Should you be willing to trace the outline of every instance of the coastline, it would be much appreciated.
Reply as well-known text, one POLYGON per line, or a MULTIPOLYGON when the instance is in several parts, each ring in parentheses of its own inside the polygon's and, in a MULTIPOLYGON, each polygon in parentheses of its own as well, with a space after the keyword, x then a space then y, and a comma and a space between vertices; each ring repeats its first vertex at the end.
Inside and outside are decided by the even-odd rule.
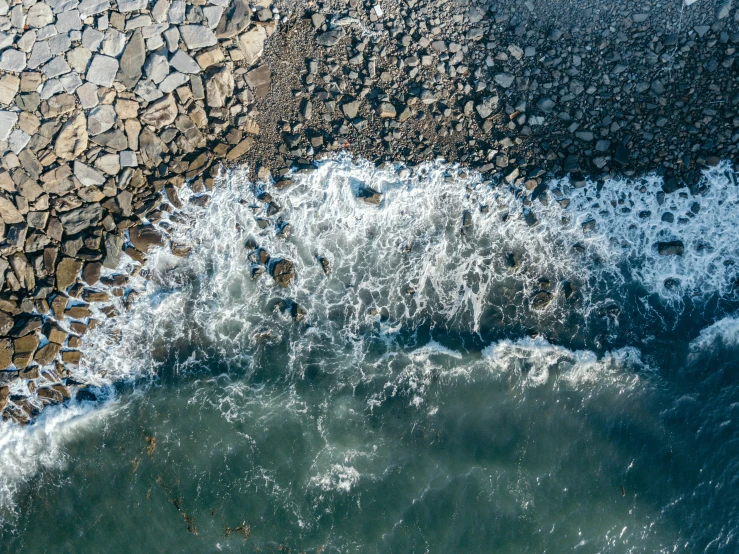
POLYGON ((159 2, 119 2, 117 6, 59 3, 9 7, 6 17, 15 41, 0 54, 0 83, 7 94, 0 129, 8 144, 3 163, 0 215, 4 221, 2 313, 0 404, 4 416, 25 424, 44 406, 92 394, 73 378, 83 334, 101 318, 117 315, 110 298, 132 299, 127 275, 114 273, 126 256, 143 267, 150 247, 168 245, 174 254, 186 256, 190 245, 171 242, 159 220, 182 207, 178 189, 189 185, 195 205, 206 206, 220 164, 252 167, 257 179, 288 188, 290 171, 311 169, 314 161, 341 150, 375 161, 401 161, 411 165, 438 158, 461 163, 519 191, 530 207, 545 179, 570 175, 573 183, 656 172, 665 178, 664 193, 699 183, 700 169, 737 156, 737 95, 731 96, 731 79, 735 72, 738 10, 706 2, 646 12, 623 6, 617 8, 571 5, 557 14, 544 2, 498 3, 492 12, 483 3, 451 2, 435 5, 410 0, 398 6, 386 2, 325 4, 278 2, 194 4, 159 2), (22 383, 33 397, 11 394, 8 384, 22 383), (48 45, 50 57, 32 69, 36 49, 43 54, 48 45), (698 67, 705 78, 691 83, 698 67))

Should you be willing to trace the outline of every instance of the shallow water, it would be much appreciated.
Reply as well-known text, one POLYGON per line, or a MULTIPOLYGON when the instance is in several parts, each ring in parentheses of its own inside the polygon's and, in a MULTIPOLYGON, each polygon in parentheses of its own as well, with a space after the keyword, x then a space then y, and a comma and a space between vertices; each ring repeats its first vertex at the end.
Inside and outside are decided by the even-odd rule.
POLYGON ((15 551, 85 551, 500 552, 733 552, 737 550, 739 456, 739 305, 736 262, 739 257, 737 177, 725 165, 708 171, 700 186, 664 196, 659 177, 572 187, 568 181, 553 182, 532 201, 503 184, 493 185, 442 164, 429 164, 407 174, 337 157, 282 192, 250 183, 243 172, 223 176, 205 213, 188 206, 175 234, 195 247, 185 260, 155 252, 148 277, 134 284, 145 291, 131 311, 90 335, 82 374, 95 381, 106 400, 48 409, 27 429, 5 423, 0 430, 0 541, 15 551), (273 257, 294 260, 297 278, 289 289, 280 289, 266 274, 252 280, 254 250, 244 245, 251 239, 273 257), (686 246, 682 256, 660 256, 655 243, 678 239, 686 246), (356 198, 364 185, 384 192, 379 208, 356 198), (281 209, 272 214, 261 194, 267 189, 281 209), (120 342, 109 338, 115 326, 123 328, 120 342), (328 259, 331 271, 325 275, 318 258, 328 259))

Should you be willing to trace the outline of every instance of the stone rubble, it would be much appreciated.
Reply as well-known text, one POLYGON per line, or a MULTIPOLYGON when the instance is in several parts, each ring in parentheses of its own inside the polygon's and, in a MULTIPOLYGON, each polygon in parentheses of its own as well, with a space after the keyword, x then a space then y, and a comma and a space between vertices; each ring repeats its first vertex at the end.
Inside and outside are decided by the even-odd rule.
MULTIPOLYGON (((161 219, 183 207, 178 190, 187 183, 195 193, 190 202, 205 208, 220 163, 246 163, 268 187, 289 188, 291 171, 310 169, 316 160, 344 148, 370 159, 417 162, 440 157, 476 168, 492 183, 514 189, 522 200, 522 218, 535 226, 537 204, 551 200, 542 185, 548 177, 569 175, 575 187, 619 173, 655 170, 665 177, 665 193, 687 193, 702 167, 739 156, 739 93, 736 62, 739 39, 739 11, 730 2, 630 3, 488 0, 205 0, 0 0, 0 365, 0 409, 4 418, 27 424, 43 406, 73 397, 91 399, 95 394, 72 379, 83 334, 97 324, 96 317, 116 315, 115 297, 128 307, 136 295, 126 276, 112 273, 126 257, 143 265, 152 246, 168 246, 174 255, 187 256, 191 246, 172 242, 161 219), (7 393, 21 382, 34 396, 7 393)), ((272 260, 256 243, 250 245, 254 277, 273 278, 277 286, 289 288, 296 275, 291 260, 272 260)), ((288 241, 291 230, 267 191, 260 198, 259 226, 288 241)), ((362 188, 358 200, 381 206, 382 193, 362 188)), ((542 292, 531 302, 541 310, 552 296, 542 292)), ((681 255, 678 245, 661 245, 662 255, 681 255)), ((330 268, 326 258, 316 258, 326 273, 330 268)))

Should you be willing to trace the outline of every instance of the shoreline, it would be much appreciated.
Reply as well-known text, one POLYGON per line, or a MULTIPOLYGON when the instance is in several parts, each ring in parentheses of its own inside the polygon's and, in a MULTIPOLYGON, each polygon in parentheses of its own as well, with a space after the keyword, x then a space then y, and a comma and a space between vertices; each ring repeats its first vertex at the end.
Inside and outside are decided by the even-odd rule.
POLYGON ((530 200, 544 180, 569 175, 574 184, 651 172, 664 176, 666 193, 699 182, 701 168, 737 157, 739 138, 739 95, 731 95, 739 35, 739 9, 703 2, 638 12, 631 8, 570 4, 558 14, 546 2, 501 2, 491 11, 485 2, 450 1, 439 5, 419 1, 334 3, 243 1, 202 3, 127 1, 114 6, 72 2, 9 6, 5 16, 12 42, 0 52, 0 134, 8 145, 2 160, 0 208, 4 232, 0 261, 4 266, 0 300, 0 406, 4 418, 27 424, 43 406, 91 393, 73 379, 83 335, 99 317, 116 317, 110 296, 130 300, 127 274, 110 275, 126 256, 143 267, 150 247, 169 245, 174 255, 186 256, 191 246, 172 242, 157 222, 183 206, 177 190, 186 184, 195 192, 190 201, 206 207, 219 164, 253 167, 255 177, 285 189, 289 172, 312 167, 314 160, 342 151, 379 163, 390 160, 411 165, 440 158, 500 179, 530 200), (8 383, 23 382, 39 405, 10 394, 8 383), (700 68, 702 81, 687 83, 687 75, 700 68))

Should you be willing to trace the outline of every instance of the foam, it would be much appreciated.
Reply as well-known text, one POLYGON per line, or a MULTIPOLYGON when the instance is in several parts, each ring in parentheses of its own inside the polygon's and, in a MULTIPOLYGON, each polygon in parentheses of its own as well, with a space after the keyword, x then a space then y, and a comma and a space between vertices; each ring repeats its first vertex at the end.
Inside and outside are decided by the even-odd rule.
MULTIPOLYGON (((491 320, 503 331, 514 325, 548 327, 568 324, 573 308, 586 321, 600 307, 640 290, 678 308, 684 296, 697 300, 733 294, 739 255, 739 226, 734 223, 739 197, 735 176, 726 163, 705 172, 698 196, 661 195, 662 180, 654 175, 634 181, 616 180, 576 189, 567 179, 555 181, 529 206, 539 221, 532 227, 526 222, 522 194, 504 185, 492 186, 475 174, 435 161, 410 169, 399 166, 376 167, 368 162, 341 156, 322 162, 314 172, 293 175, 294 185, 282 192, 265 183, 252 183, 245 168, 222 174, 205 211, 188 202, 193 193, 185 187, 180 192, 185 206, 172 233, 175 240, 194 247, 189 258, 176 258, 165 247, 152 251, 146 271, 131 284, 142 293, 129 310, 85 336, 83 361, 75 376, 112 394, 114 383, 147 384, 162 363, 181 348, 188 353, 176 363, 176 371, 187 371, 214 356, 224 367, 249 368, 255 352, 280 344, 289 344, 285 372, 300 379, 309 355, 326 374, 350 375, 353 382, 387 374, 388 387, 370 400, 370 407, 402 393, 411 405, 421 407, 432 378, 476 378, 481 373, 514 376, 524 386, 592 386, 602 382, 631 387, 637 378, 630 370, 645 367, 637 350, 626 348, 602 355, 555 346, 542 338, 499 341, 484 350, 482 358, 413 336, 419 326, 480 334, 491 320), (267 274, 253 281, 248 239, 253 239, 275 259, 285 257, 295 262, 296 279, 289 289, 280 289, 267 274), (659 256, 656 241, 682 239, 686 248, 683 256, 659 256), (530 299, 544 287, 541 279, 547 279, 552 301, 544 310, 533 310, 530 299), (356 198, 362 186, 383 192, 382 203, 376 207, 356 198), (563 298, 564 282, 576 283, 581 299, 575 308, 563 298), (308 314, 298 325, 291 319, 289 306, 296 301, 308 314), (260 196, 268 190, 282 209, 274 215, 260 196), (328 258, 332 271, 325 276, 316 256, 328 258), (661 221, 667 209, 676 214, 674 225, 661 221), (280 237, 287 223, 291 229, 290 240, 280 237), (516 267, 508 265, 508 253, 515 253, 516 267), (679 280, 678 286, 665 287, 665 279, 679 280), (472 224, 462 229, 465 216, 472 224)), ((16 490, 54 461, 63 460, 63 442, 95 418, 91 406, 72 403, 45 411, 37 422, 23 429, 11 423, 0 423, 1 507, 10 507, 16 490)), ((333 470, 316 475, 317 486, 351 486, 352 480, 333 470)), ((724 341, 735 323, 719 325, 724 341)), ((694 345, 700 347, 713 331, 705 331, 694 345)))
POLYGON ((697 338, 690 342, 689 349, 692 355, 714 348, 717 342, 726 347, 735 347, 739 346, 739 318, 735 318, 727 317, 720 320, 702 330, 697 338))

